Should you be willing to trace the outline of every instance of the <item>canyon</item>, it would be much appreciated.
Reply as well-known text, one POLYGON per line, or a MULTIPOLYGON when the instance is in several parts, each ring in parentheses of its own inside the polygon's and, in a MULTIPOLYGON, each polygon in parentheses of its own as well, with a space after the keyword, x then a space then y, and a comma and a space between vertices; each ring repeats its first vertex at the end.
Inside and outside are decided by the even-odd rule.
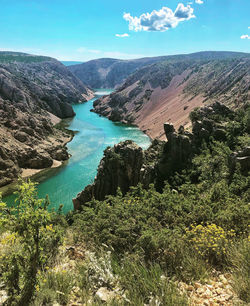
POLYGON ((72 135, 57 128, 61 119, 75 116, 71 103, 83 103, 93 96, 93 92, 89 89, 62 64, 54 59, 46 57, 29 55, 24 53, 8 52, 0 52, 0 187, 8 184, 16 180, 18 176, 36 172, 42 169, 56 166, 69 158, 66 145, 68 141, 72 140, 72 135))

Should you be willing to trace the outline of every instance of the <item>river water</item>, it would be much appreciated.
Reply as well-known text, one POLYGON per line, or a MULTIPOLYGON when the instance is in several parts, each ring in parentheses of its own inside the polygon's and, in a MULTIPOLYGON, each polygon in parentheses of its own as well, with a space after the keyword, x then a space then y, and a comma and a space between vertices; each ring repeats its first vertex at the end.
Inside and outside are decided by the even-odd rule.
MULTIPOLYGON (((39 197, 45 197, 48 193, 51 203, 51 207, 57 208, 62 203, 64 213, 73 209, 72 199, 87 185, 94 181, 98 165, 103 155, 103 150, 108 146, 112 146, 117 143, 129 139, 134 140, 138 145, 145 149, 150 145, 150 139, 137 128, 119 123, 115 123, 90 111, 93 107, 93 102, 101 96, 112 92, 112 90, 102 89, 96 91, 96 97, 85 103, 73 106, 76 115, 69 123, 69 129, 77 132, 71 142, 67 145, 69 152, 72 156, 69 160, 67 164, 53 171, 50 177, 46 177, 38 186, 38 191, 39 197)), ((9 205, 14 199, 14 195, 3 198, 9 205)))

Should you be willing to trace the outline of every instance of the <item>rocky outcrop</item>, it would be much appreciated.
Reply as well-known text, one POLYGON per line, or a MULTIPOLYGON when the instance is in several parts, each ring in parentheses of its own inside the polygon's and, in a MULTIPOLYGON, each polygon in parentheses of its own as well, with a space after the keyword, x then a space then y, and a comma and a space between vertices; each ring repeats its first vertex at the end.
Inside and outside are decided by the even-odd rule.
POLYGON ((246 146, 243 150, 236 152, 233 153, 231 157, 231 161, 232 171, 235 170, 235 169, 237 162, 240 166, 241 172, 242 172, 246 175, 249 173, 250 169, 250 147, 248 146, 246 146))
MULTIPOLYGON (((186 131, 182 125, 176 132, 173 124, 168 122, 164 124, 164 130, 167 141, 154 140, 149 148, 144 151, 131 141, 125 141, 105 150, 104 156, 99 165, 97 176, 93 184, 86 187, 73 201, 75 209, 78 209, 93 198, 98 200, 102 200, 108 195, 115 195, 119 186, 123 194, 127 192, 130 186, 134 186, 141 183, 144 188, 147 188, 153 183, 158 191, 162 190, 165 181, 176 172, 181 171, 186 168, 191 161, 195 154, 199 153, 202 142, 209 142, 211 138, 220 141, 225 141, 227 133, 227 123, 233 118, 234 114, 229 108, 219 102, 215 102, 209 106, 203 107, 191 114, 193 126, 192 132, 186 131)), ((248 146, 241 151, 233 153, 232 159, 232 169, 238 161, 242 172, 246 174, 250 171, 250 150, 248 146)))
POLYGON ((75 209, 79 208, 81 203, 89 202, 93 197, 98 200, 103 200, 106 195, 112 195, 116 194, 118 186, 124 194, 128 191, 130 186, 135 186, 139 183, 140 179, 140 172, 142 167, 143 159, 143 150, 139 147, 132 141, 126 141, 116 145, 112 148, 107 148, 104 152, 104 156, 100 163, 97 176, 93 184, 86 187, 84 191, 78 194, 77 198, 73 200, 74 205, 75 209))
POLYGON ((0 187, 4 186, 13 181, 19 176, 21 176, 23 169, 44 169, 52 166, 54 160, 63 161, 69 158, 69 155, 67 151, 66 144, 72 137, 54 128, 52 123, 45 113, 34 113, 27 108, 24 112, 7 100, 2 100, 0 97, 0 187))
MULTIPOLYGON (((141 130, 146 132, 152 138, 164 139, 165 136, 161 126, 166 122, 172 122, 177 130, 181 124, 186 128, 190 125, 189 114, 193 109, 218 101, 227 106, 234 108, 240 107, 249 101, 250 61, 250 54, 233 53, 227 58, 226 54, 214 52, 208 53, 204 52, 190 55, 176 56, 169 57, 154 64, 140 68, 127 78, 123 85, 119 87, 116 91, 95 101, 94 106, 95 112, 114 121, 118 121, 137 125, 141 130)), ((218 129, 218 137, 223 136, 218 129)))

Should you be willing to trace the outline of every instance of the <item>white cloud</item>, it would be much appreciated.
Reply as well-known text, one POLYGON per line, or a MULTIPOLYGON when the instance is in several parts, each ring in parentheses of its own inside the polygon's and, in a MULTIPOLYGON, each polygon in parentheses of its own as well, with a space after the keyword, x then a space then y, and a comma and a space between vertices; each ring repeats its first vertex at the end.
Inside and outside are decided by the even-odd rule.
POLYGON ((174 28, 182 21, 188 20, 195 17, 193 13, 194 9, 189 5, 185 6, 180 2, 174 12, 168 7, 163 7, 158 11, 155 10, 150 13, 145 13, 138 17, 132 17, 130 13, 124 13, 123 18, 129 22, 129 30, 136 31, 160 31, 164 32, 170 28, 174 28))
POLYGON ((199 4, 203 4, 205 2, 202 0, 195 0, 195 3, 199 4))
POLYGON ((102 52, 99 50, 90 49, 83 47, 81 47, 77 49, 77 52, 82 53, 87 53, 98 54, 102 52))
POLYGON ((247 28, 250 29, 250 26, 247 28))
POLYGON ((115 34, 116 37, 123 38, 131 36, 130 35, 126 33, 122 34, 115 34))
POLYGON ((247 35, 243 35, 239 38, 244 39, 250 39, 250 36, 246 34, 247 35))

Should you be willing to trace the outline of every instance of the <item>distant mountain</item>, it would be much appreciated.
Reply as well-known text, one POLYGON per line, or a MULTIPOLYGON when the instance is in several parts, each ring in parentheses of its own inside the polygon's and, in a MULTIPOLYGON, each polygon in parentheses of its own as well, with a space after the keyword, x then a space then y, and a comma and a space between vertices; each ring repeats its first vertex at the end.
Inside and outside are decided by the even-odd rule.
POLYGON ((168 57, 161 61, 137 70, 127 78, 124 84, 113 93, 94 102, 94 111, 109 118, 114 121, 120 121, 137 125, 150 136, 153 138, 164 138, 164 132, 162 128, 164 122, 171 121, 177 129, 180 125, 188 126, 189 122, 188 115, 193 108, 200 106, 204 103, 208 104, 216 100, 234 108, 250 101, 249 97, 250 79, 250 54, 230 52, 201 52, 188 55, 180 55, 168 57))
POLYGON ((83 83, 92 88, 116 88, 124 82, 127 77, 137 70, 147 65, 149 65, 166 60, 180 60, 184 58, 189 59, 195 59, 199 58, 200 60, 204 59, 208 60, 209 59, 239 57, 245 54, 242 53, 231 52, 200 52, 187 55, 164 56, 144 58, 132 60, 124 60, 108 58, 104 58, 90 61, 77 65, 69 66, 68 69, 78 77, 83 83))
POLYGON ((60 62, 66 66, 69 66, 78 64, 82 64, 84 62, 76 61, 62 61, 60 62))
POLYGON ((0 187, 10 183, 23 173, 23 169, 29 173, 35 169, 37 170, 50 167, 58 162, 69 158, 65 144, 72 138, 54 126, 62 118, 74 116, 74 112, 71 104, 85 101, 89 95, 93 96, 91 91, 61 63, 52 58, 13 52, 0 52, 0 187))
POLYGON ((138 68, 160 61, 163 57, 158 57, 156 58, 145 58, 134 60, 123 60, 108 58, 104 58, 90 61, 77 65, 69 66, 68 69, 78 77, 83 83, 92 88, 114 88, 122 84, 125 79, 138 68))

